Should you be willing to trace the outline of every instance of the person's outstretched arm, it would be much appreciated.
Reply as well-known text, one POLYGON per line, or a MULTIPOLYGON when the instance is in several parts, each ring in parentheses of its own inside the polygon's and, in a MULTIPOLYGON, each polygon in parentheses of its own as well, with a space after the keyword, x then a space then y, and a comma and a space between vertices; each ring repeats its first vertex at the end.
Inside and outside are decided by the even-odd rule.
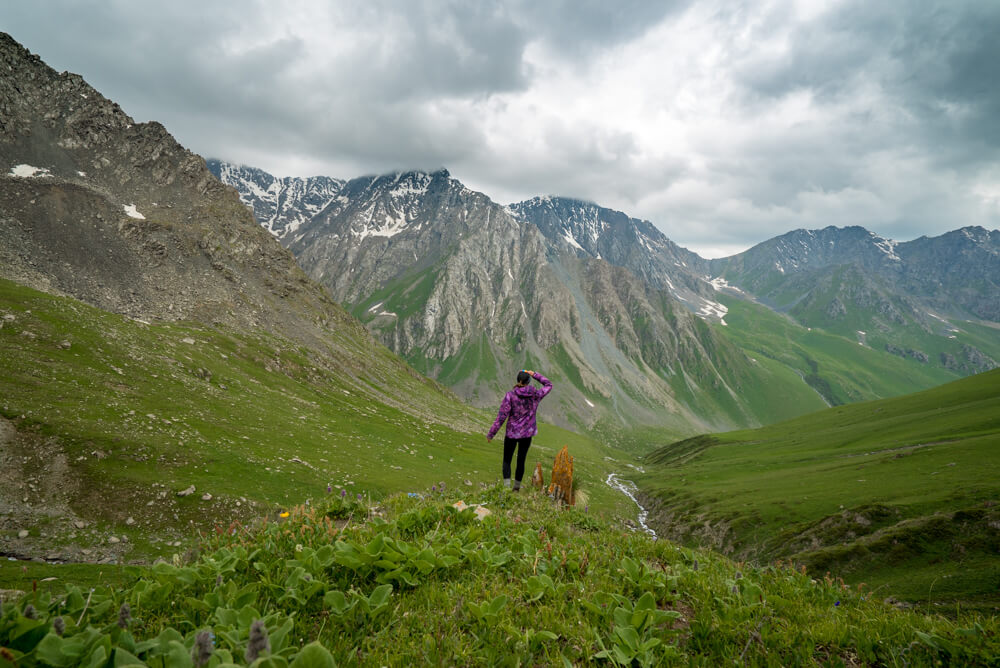
POLYGON ((494 437, 508 416, 511 409, 509 393, 506 393, 500 407, 497 418, 491 427, 487 435, 487 440, 491 441, 494 437))

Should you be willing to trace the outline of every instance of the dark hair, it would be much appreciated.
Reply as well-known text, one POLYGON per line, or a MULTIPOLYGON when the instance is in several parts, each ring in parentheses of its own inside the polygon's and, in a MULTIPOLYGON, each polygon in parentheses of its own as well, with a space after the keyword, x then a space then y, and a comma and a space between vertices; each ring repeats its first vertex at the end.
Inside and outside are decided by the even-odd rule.
POLYGON ((523 370, 518 373, 517 378, 517 383, 523 385, 528 384, 531 377, 526 371, 523 370))

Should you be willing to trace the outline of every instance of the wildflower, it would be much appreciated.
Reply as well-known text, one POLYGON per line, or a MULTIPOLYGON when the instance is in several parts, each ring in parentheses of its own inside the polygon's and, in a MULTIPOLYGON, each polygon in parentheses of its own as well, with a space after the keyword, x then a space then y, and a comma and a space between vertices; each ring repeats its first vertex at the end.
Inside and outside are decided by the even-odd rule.
POLYGON ((200 668, 208 663, 213 653, 213 634, 207 630, 203 630, 196 635, 195 642, 192 651, 191 658, 197 668, 200 668))
POLYGON ((834 607, 838 607, 840 605, 840 601, 838 600, 837 600, 834 605, 836 606, 834 607))
POLYGON ((344 498, 346 495, 346 489, 341 489, 341 498, 344 498))
POLYGON ((326 490, 328 494, 332 493, 332 486, 329 484, 328 483, 326 490))
POLYGON ((270 652, 270 643, 267 634, 266 628, 262 620, 257 620, 252 623, 245 657, 247 663, 251 663, 257 659, 262 652, 270 652))
POLYGON ((28 604, 25 608, 23 612, 23 616, 28 619, 32 620, 36 620, 37 618, 36 610, 32 604, 28 604))
POLYGON ((279 513, 279 517, 284 518, 285 518, 289 517, 290 513, 287 511, 281 511, 283 512, 279 513))
POLYGON ((303 551, 303 545, 301 544, 296 544, 294 550, 298 553, 303 551))
POLYGON ((735 579, 738 580, 742 579, 743 575, 742 572, 738 571, 737 571, 735 575, 735 579))
POLYGON ((432 487, 432 492, 436 493, 437 491, 437 487, 438 486, 434 485, 432 487))
POLYGON ((695 559, 693 563, 692 568, 694 571, 698 571, 699 569, 699 563, 697 559, 695 559))
POLYGON ((118 627, 122 629, 126 629, 131 619, 130 607, 127 602, 124 602, 120 608, 117 623, 118 627))
POLYGON ((357 498, 359 501, 362 500, 362 495, 363 494, 359 493, 357 494, 357 498))
POLYGON ((739 592, 738 586, 734 584, 732 587, 732 594, 737 595, 739 592))
POLYGON ((58 636, 62 636, 65 631, 65 622, 62 616, 58 616, 53 621, 53 629, 58 636))

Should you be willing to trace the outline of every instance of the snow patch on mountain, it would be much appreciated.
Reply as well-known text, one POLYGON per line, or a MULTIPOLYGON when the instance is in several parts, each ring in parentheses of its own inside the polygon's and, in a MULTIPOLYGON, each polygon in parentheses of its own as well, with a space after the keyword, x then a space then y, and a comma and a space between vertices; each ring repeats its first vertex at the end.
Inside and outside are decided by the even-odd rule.
POLYGON ((578 243, 576 239, 569 230, 565 230, 563 236, 563 238, 567 243, 581 251, 585 251, 585 249, 578 243))
POLYGON ((145 216, 138 211, 135 204, 128 204, 123 207, 125 214, 130 217, 136 219, 145 220, 145 216))
POLYGON ((717 277, 706 281, 710 283, 716 291, 720 291, 727 290, 739 293, 743 293, 743 290, 731 284, 724 278, 720 277, 717 277))
POLYGON ((50 177, 52 176, 49 169, 45 168, 36 167, 26 164, 19 164, 12 167, 8 175, 23 178, 33 178, 50 177))
POLYGON ((877 248, 885 254, 889 260, 900 262, 903 260, 895 253, 895 249, 898 244, 898 242, 878 236, 874 233, 870 233, 875 247, 877 248))
POLYGON ((697 316, 707 319, 716 317, 723 326, 727 325, 724 319, 728 312, 728 307, 720 303, 709 300, 704 300, 697 312, 697 316))

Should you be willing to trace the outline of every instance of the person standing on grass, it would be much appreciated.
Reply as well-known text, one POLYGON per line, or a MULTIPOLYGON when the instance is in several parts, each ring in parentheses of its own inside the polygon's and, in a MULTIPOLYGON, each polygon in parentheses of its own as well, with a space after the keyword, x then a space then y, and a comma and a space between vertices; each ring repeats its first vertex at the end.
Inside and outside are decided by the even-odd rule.
POLYGON ((506 419, 507 423, 504 441, 504 450, 502 464, 502 472, 505 486, 511 487, 511 462, 516 448, 518 454, 514 478, 513 491, 520 489, 525 467, 525 460, 533 436, 537 435, 536 413, 539 403, 552 389, 552 383, 541 374, 530 370, 523 370, 518 373, 516 386, 504 396, 496 419, 487 435, 487 442, 491 441, 506 419), (529 385, 532 377, 543 386, 538 388, 529 385))

